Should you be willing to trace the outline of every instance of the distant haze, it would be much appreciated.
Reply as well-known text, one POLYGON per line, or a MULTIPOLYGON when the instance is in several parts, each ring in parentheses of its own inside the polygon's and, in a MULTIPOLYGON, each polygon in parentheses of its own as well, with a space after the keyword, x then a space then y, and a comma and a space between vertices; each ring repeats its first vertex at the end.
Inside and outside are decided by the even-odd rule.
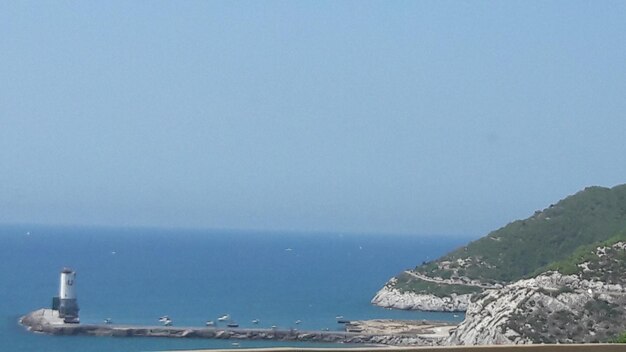
POLYGON ((590 185, 611 186, 626 182, 626 3, 618 1, 374 1, 82 1, 3 1, 0 10, 0 222, 135 226, 152 226, 340 232, 481 235, 590 185))

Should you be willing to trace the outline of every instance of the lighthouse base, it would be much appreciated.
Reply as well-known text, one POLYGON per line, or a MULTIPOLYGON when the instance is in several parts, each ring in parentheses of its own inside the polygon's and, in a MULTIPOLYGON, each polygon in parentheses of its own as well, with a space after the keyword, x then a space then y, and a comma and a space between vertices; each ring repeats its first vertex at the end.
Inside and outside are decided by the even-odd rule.
POLYGON ((78 315, 79 309, 76 299, 59 299, 59 317, 63 319, 65 323, 77 324, 80 320, 78 315))

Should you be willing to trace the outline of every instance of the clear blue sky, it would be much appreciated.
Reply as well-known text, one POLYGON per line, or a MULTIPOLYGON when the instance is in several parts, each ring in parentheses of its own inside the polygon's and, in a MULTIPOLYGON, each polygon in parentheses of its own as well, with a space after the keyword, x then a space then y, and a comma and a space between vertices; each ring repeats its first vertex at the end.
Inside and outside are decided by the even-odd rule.
POLYGON ((275 230, 481 235, 590 185, 612 186, 626 181, 626 1, 246 1, 1 1, 0 8, 0 223, 21 223, 191 227, 275 230))

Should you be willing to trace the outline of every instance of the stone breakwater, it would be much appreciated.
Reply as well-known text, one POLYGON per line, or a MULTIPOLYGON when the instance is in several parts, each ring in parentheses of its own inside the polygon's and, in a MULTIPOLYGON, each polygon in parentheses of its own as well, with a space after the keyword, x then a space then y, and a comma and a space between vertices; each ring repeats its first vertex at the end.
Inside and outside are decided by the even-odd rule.
POLYGON ((370 303, 381 307, 408 310, 434 311, 449 312, 461 312, 466 311, 470 301, 471 294, 458 295, 454 294, 444 297, 440 297, 430 294, 420 294, 412 292, 401 292, 389 284, 380 289, 370 303))
POLYGON ((422 335, 412 334, 373 334, 343 331, 301 331, 297 330, 228 328, 210 327, 136 326, 126 325, 64 324, 55 311, 48 309, 39 309, 22 317, 19 322, 30 331, 54 335, 87 335, 91 336, 144 337, 195 338, 261 340, 290 341, 363 344, 405 346, 440 346, 446 338, 438 334, 431 336, 427 333, 422 335))

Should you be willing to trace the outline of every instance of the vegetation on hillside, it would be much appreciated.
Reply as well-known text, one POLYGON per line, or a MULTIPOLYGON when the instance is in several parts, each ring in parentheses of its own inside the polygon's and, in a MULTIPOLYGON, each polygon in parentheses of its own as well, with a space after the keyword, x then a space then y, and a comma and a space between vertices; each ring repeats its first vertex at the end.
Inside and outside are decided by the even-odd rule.
POLYGON ((614 343, 619 343, 626 344, 626 332, 618 336, 614 341, 614 343))
POLYGON ((425 263, 415 268, 415 273, 401 273, 393 283, 398 290, 445 296, 452 294, 482 292, 481 286, 501 287, 499 285, 546 273, 542 280, 531 281, 515 286, 508 286, 499 291, 486 291, 472 296, 471 301, 484 308, 477 318, 486 319, 491 317, 506 324, 500 327, 534 343, 557 343, 626 341, 626 297, 622 289, 626 286, 626 184, 612 188, 591 187, 558 202, 524 220, 516 221, 434 261, 425 263), (548 284, 544 287, 524 286, 545 283, 550 275, 559 277, 556 286, 548 284), (578 278, 568 278, 546 271, 557 271, 564 275, 576 274, 578 278), (516 302, 513 306, 507 306, 510 299, 516 302), (512 297, 522 298, 516 301, 512 297))
POLYGON ((557 289, 538 289, 536 294, 530 296, 518 306, 507 322, 507 327, 536 343, 554 343, 626 341, 624 333, 626 326, 626 297, 621 289, 626 282, 626 278, 623 274, 626 270, 626 240, 623 232, 610 240, 590 246, 584 246, 568 259, 552 265, 561 272, 568 270, 567 274, 574 274, 589 282, 603 282, 606 286, 591 285, 589 289, 566 284, 557 289))
POLYGON ((626 278, 624 274, 626 270, 626 237, 626 229, 608 240, 592 244, 579 247, 571 256, 561 261, 550 264, 547 269, 557 271, 567 275, 576 274, 584 279, 602 281, 611 284, 626 284, 626 278))
POLYGON ((626 326, 624 319, 625 311, 623 304, 610 303, 599 298, 589 301, 577 310, 563 310, 551 311, 546 306, 534 309, 524 306, 519 311, 512 314, 507 322, 507 327, 530 339, 535 343, 587 343, 608 342, 617 340, 626 326))
POLYGON ((398 282, 395 286, 400 292, 404 292, 408 291, 420 294, 432 294, 439 297, 446 296, 453 294, 467 294, 480 292, 483 290, 478 287, 463 285, 454 285, 425 281, 415 277, 413 277, 405 273, 403 273, 398 276, 398 282))
MULTIPOLYGON (((414 270, 430 277, 449 278, 467 278, 487 283, 504 283, 531 276, 549 268, 577 270, 574 264, 592 250, 596 244, 609 240, 614 242, 626 234, 626 184, 612 188, 590 187, 558 202, 524 220, 515 221, 488 235, 442 257, 438 260, 420 265, 414 270)), ((411 285, 425 286, 405 275, 400 275, 396 286, 410 289, 411 285)))

